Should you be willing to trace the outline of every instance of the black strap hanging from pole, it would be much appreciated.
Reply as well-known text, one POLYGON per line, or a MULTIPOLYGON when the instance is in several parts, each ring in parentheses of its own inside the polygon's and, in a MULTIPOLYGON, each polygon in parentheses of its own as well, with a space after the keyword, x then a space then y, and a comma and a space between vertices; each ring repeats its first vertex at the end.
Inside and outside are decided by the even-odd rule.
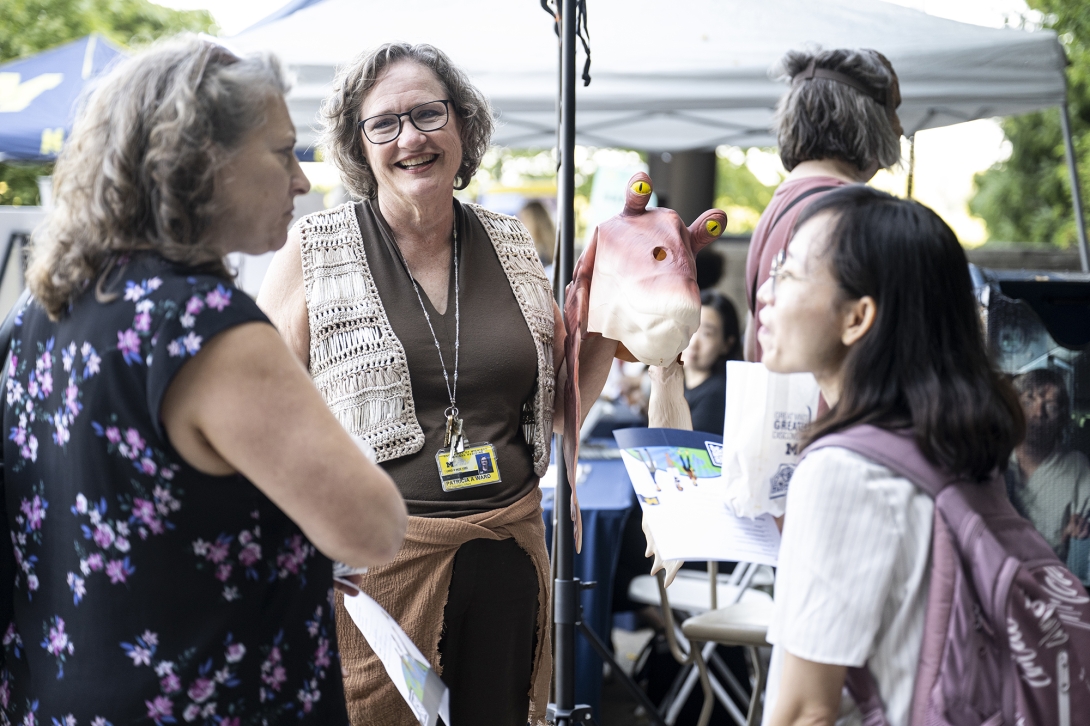
MULTIPOLYGON (((560 8, 557 4, 558 0, 540 0, 540 4, 543 10, 553 18, 554 31, 558 39, 558 76, 556 106, 556 143, 555 150, 556 170, 558 177, 562 163, 561 142, 562 113, 563 103, 563 46, 560 27, 560 8)), ((556 236, 554 241, 553 254, 554 263, 552 274, 551 284, 553 295, 559 305, 563 305, 561 291, 567 283, 562 281, 561 266, 559 262, 561 257, 560 250, 562 235, 560 225, 555 226, 556 236)), ((555 538, 554 536, 551 563, 555 574, 555 538)), ((556 510, 554 506, 554 528, 556 519, 556 510)))
MULTIPOLYGON (((589 31, 587 17, 586 0, 576 0, 576 35, 582 45, 586 57, 581 77, 582 77, 584 87, 589 86, 592 79, 590 74, 591 60, 591 52, 589 42, 589 31)), ((554 32, 559 38, 561 34, 561 13, 556 0, 540 0, 541 8, 554 19, 554 32)))
POLYGON ((552 0, 552 7, 550 7, 550 0, 540 0, 540 4, 543 10, 553 18, 554 22, 554 32, 557 36, 559 38, 561 34, 559 9, 556 5, 555 0, 552 0))
POLYGON ((583 47, 586 57, 582 74, 582 78, 584 87, 589 86, 591 81, 590 71, 591 61, 591 53, 589 43, 589 31, 587 23, 587 17, 586 0, 577 0, 577 8, 576 33, 583 47))

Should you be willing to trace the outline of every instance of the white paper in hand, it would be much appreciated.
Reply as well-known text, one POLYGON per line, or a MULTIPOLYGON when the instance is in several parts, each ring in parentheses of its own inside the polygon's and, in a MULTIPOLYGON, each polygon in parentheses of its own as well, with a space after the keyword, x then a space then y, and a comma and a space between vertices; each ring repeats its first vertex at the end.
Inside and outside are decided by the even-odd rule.
POLYGON ((373 599, 362 592, 354 596, 345 596, 344 605, 353 621, 384 666, 390 678, 422 726, 437 726, 439 717, 448 726, 452 726, 449 715, 449 691, 419 650, 393 618, 373 599))
POLYGON ((762 514, 783 515, 788 485, 801 453, 799 446, 800 431, 816 416, 820 392, 812 373, 778 374, 770 372, 760 363, 729 361, 727 367, 726 409, 724 429, 723 474, 728 502, 738 516, 756 517, 762 514))

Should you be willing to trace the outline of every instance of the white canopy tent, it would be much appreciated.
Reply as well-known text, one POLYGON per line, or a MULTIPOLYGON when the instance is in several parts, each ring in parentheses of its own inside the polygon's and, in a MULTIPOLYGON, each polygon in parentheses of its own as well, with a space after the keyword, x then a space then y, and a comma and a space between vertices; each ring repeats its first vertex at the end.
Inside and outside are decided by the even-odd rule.
MULTIPOLYGON (((898 71, 904 100, 900 112, 906 133, 986 117, 1016 114, 1060 104, 1064 98, 1064 53, 1053 32, 985 28, 933 17, 918 11, 873 0, 673 0, 591 0, 588 7, 593 82, 577 96, 578 143, 659 151, 713 148, 720 144, 771 146, 776 142, 769 132, 773 109, 786 86, 769 78, 769 70, 786 50, 817 43, 824 47, 871 47, 886 53, 898 71)), ((228 42, 241 50, 274 50, 298 75, 289 103, 304 146, 311 144, 319 103, 329 93, 335 69, 364 49, 392 40, 432 43, 448 53, 489 97, 501 121, 494 143, 516 147, 550 147, 555 144, 558 48, 551 21, 536 0, 408 0, 378 2, 355 0, 296 0, 298 10, 245 31, 228 42)))
MULTIPOLYGON (((578 90, 576 143, 656 151, 711 149, 719 145, 772 146, 771 115, 786 86, 770 77, 770 70, 787 50, 809 46, 874 48, 886 54, 899 74, 903 102, 898 112, 907 133, 976 119, 1017 114, 1060 105, 1084 271, 1090 271, 1090 261, 1066 107, 1065 54, 1054 32, 987 28, 948 20, 877 0, 702 0, 590 0, 588 8, 593 83, 578 90)), ((296 72, 297 83, 289 97, 289 108, 300 135, 300 149, 313 149, 320 103, 329 94, 335 70, 363 50, 393 40, 430 43, 444 50, 491 100, 499 121, 493 143, 518 148, 546 148, 556 145, 559 47, 549 18, 537 0, 298 0, 228 42, 239 51, 272 50, 296 72)))

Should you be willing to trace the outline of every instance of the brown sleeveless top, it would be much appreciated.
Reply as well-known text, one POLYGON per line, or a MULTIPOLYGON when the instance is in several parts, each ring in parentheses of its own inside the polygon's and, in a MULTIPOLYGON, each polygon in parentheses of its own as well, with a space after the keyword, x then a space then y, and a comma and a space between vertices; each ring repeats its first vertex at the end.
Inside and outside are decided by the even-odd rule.
MULTIPOLYGON (((459 253, 461 326, 457 404, 464 421, 467 444, 489 442, 494 444, 501 483, 447 493, 441 487, 435 457, 442 445, 445 426, 444 411, 450 404, 436 345, 392 235, 376 204, 367 199, 355 206, 366 255, 383 307, 396 337, 404 345, 416 415, 425 437, 424 446, 418 452, 380 462, 398 486, 412 517, 461 516, 506 507, 522 498, 539 483, 534 471, 532 443, 526 441, 520 421, 522 407, 534 396, 538 365, 535 343, 490 239, 480 221, 455 201, 459 253)), ((430 317, 453 385, 455 333, 454 268, 451 264, 447 310, 441 316, 421 289, 421 297, 430 317)))

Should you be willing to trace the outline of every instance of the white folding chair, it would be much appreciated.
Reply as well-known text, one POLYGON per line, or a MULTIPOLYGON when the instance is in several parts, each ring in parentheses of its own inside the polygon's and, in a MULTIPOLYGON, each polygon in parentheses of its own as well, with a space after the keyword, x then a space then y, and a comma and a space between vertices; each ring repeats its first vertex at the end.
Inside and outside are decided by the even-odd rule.
POLYGON ((769 646, 767 632, 771 618, 772 602, 749 601, 736 603, 689 618, 682 625, 682 632, 693 645, 691 649, 694 661, 699 673, 705 699, 697 726, 707 726, 710 719, 715 699, 719 697, 704 654, 711 647, 713 653, 715 645, 745 647, 753 670, 751 678, 751 694, 745 726, 756 726, 761 720, 762 700, 766 677, 766 670, 758 648, 769 646))
POLYGON ((773 580, 771 568, 739 562, 730 575, 719 575, 717 562, 709 562, 707 574, 694 570, 680 570, 668 589, 663 574, 635 577, 629 588, 629 597, 634 601, 661 607, 665 624, 665 634, 672 655, 684 668, 660 708, 665 711, 664 720, 672 726, 699 679, 705 694, 704 710, 710 719, 713 699, 718 700, 740 726, 745 726, 747 718, 728 693, 727 688, 744 704, 749 698, 744 688, 714 653, 716 643, 706 639, 700 647, 676 624, 674 610, 695 616, 719 610, 719 604, 724 603, 728 607, 743 603, 755 610, 771 606, 771 596, 753 587, 771 585, 773 580), (709 662, 717 664, 717 671, 714 675, 707 666, 709 662))

